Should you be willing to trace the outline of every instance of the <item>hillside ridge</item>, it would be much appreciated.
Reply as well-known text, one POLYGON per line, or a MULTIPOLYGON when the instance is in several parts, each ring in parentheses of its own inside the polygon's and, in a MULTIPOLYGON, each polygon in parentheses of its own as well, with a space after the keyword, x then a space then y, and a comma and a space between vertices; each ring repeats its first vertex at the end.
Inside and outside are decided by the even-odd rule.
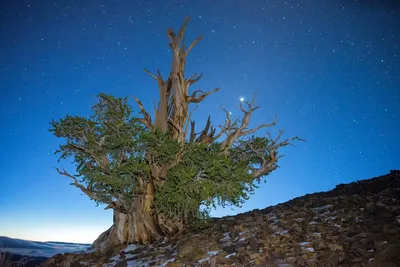
POLYGON ((345 184, 340 184, 330 191, 314 193, 295 198, 286 202, 260 210, 255 210, 233 216, 213 219, 210 227, 200 231, 192 231, 188 230, 173 238, 161 240, 149 246, 132 244, 125 247, 116 247, 103 254, 93 251, 81 254, 59 254, 45 262, 42 266, 104 266, 108 267, 117 266, 244 266, 304 267, 308 266, 335 267, 391 267, 400 266, 400 170, 391 170, 389 174, 345 184))

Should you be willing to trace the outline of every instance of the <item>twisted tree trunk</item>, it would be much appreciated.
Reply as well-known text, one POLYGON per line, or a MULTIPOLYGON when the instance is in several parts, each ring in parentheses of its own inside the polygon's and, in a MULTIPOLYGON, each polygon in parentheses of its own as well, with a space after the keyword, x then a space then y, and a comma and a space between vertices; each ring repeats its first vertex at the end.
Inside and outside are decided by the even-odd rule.
POLYGON ((157 213, 154 203, 155 192, 153 182, 141 184, 142 193, 133 197, 133 201, 130 207, 129 211, 121 211, 117 208, 114 208, 114 219, 113 224, 108 230, 104 232, 96 239, 92 245, 92 248, 98 249, 104 251, 115 246, 123 244, 127 245, 132 243, 149 244, 161 238, 161 237, 171 235, 176 233, 183 229, 183 221, 168 219, 161 214, 157 213))

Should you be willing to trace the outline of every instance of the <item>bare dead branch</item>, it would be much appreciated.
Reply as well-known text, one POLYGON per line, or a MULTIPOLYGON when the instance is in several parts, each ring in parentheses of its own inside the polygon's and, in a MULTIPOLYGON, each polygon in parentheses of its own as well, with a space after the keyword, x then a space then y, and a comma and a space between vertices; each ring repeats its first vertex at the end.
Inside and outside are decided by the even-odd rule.
POLYGON ((202 38, 202 36, 200 36, 196 38, 188 48, 186 51, 186 57, 188 54, 193 48, 202 38))
POLYGON ((202 92, 204 91, 198 90, 194 91, 192 95, 191 96, 187 96, 186 98, 189 104, 190 103, 198 103, 202 101, 209 95, 218 91, 219 91, 219 88, 217 88, 211 91, 209 91, 205 93, 202 92), (197 93, 202 93, 200 96, 196 97, 197 93))
POLYGON ((212 116, 208 116, 208 118, 205 126, 200 135, 196 140, 196 142, 200 142, 204 141, 207 135, 211 125, 211 122, 210 117, 212 116))
POLYGON ((157 82, 158 81, 158 77, 154 74, 149 71, 150 70, 144 69, 144 71, 154 78, 157 82))
POLYGON ((107 167, 108 161, 103 161, 92 151, 82 146, 72 143, 68 143, 68 145, 88 155, 97 163, 100 168, 102 168, 103 172, 107 174, 109 173, 107 167))
MULTIPOLYGON (((203 74, 203 73, 197 76, 197 73, 193 74, 189 79, 188 77, 185 81, 185 83, 188 87, 189 86, 197 82, 202 78, 203 74)), ((196 90, 199 91, 201 90, 196 90)))
POLYGON ((249 130, 243 131, 241 132, 239 136, 242 136, 250 134, 255 132, 262 128, 266 128, 268 127, 275 126, 277 121, 277 117, 275 114, 275 118, 273 122, 268 124, 262 124, 258 126, 255 128, 249 130))
POLYGON ((254 148, 252 144, 248 144, 250 148, 257 157, 262 161, 262 165, 264 165, 266 163, 266 159, 264 153, 262 153, 254 148))
POLYGON ((196 134, 195 133, 195 121, 191 121, 191 129, 189 141, 191 143, 195 141, 196 134))
POLYGON ((199 90, 195 90, 192 94, 191 96, 187 96, 186 98, 189 103, 191 101, 189 100, 196 98, 196 95, 199 93, 204 93, 202 90, 198 89, 199 90))
POLYGON ((175 34, 172 28, 168 28, 167 31, 167 35, 170 42, 169 43, 170 49, 171 47, 172 51, 175 45, 175 34))
POLYGON ((180 127, 170 118, 168 118, 168 123, 170 123, 180 134, 181 130, 180 127))
MULTIPOLYGON (((221 130, 217 135, 213 136, 212 140, 213 138, 213 142, 214 141, 221 137, 225 132, 224 130, 221 130)), ((213 129, 213 130, 215 134, 216 129, 213 129)))
POLYGON ((179 31, 178 30, 178 35, 176 36, 172 28, 168 28, 167 31, 167 35, 169 39, 170 43, 169 44, 172 50, 175 50, 178 46, 183 36, 186 29, 187 24, 190 18, 188 17, 186 17, 184 22, 179 31))
POLYGON ((104 208, 105 210, 112 209, 116 208, 117 207, 117 203, 113 201, 114 202, 112 202, 104 208))
MULTIPOLYGON (((252 167, 250 170, 252 171, 252 176, 257 179, 259 180, 261 176, 262 176, 278 168, 278 165, 276 165, 279 159, 283 157, 283 155, 277 156, 277 152, 278 148, 289 145, 293 145, 291 142, 295 140, 301 141, 305 141, 306 140, 300 138, 296 136, 296 137, 289 138, 283 141, 278 143, 278 141, 284 131, 280 131, 278 135, 275 139, 272 138, 270 134, 268 134, 269 136, 270 143, 268 148, 267 149, 268 153, 265 155, 260 155, 262 154, 256 152, 257 156, 261 156, 262 160, 262 164, 261 164, 260 168, 256 168, 252 167)), ((252 149, 250 144, 250 148, 252 149)))
POLYGON ((186 27, 190 19, 189 17, 186 17, 185 20, 178 33, 178 35, 176 39, 177 39, 177 43, 178 41, 179 43, 182 38, 186 29, 186 27))
POLYGON ((159 69, 157 71, 157 75, 154 74, 149 71, 150 70, 145 69, 143 70, 147 73, 157 81, 159 88, 161 88, 163 86, 164 82, 162 75, 159 69))
MULTIPOLYGON (((187 117, 185 122, 184 125, 185 123, 184 138, 182 139, 186 139, 186 138, 188 131, 189 123, 191 123, 192 127, 194 127, 194 125, 192 125, 191 120, 192 115, 194 111, 198 108, 198 104, 196 104, 195 108, 191 111, 187 117)), ((191 133, 190 135, 192 135, 191 133)))
POLYGON ((223 125, 219 125, 217 126, 221 129, 220 132, 216 135, 214 135, 216 130, 214 128, 213 131, 214 133, 212 138, 211 141, 212 142, 216 140, 222 136, 224 134, 228 136, 229 136, 229 134, 236 126, 236 120, 232 125, 231 122, 230 113, 225 109, 223 109, 226 115, 225 124, 223 125))
POLYGON ((74 182, 70 184, 73 185, 80 189, 80 190, 92 199, 100 202, 104 202, 104 199, 99 196, 95 193, 89 190, 81 184, 78 181, 75 176, 74 176, 70 174, 64 169, 61 171, 57 168, 56 167, 57 172, 62 175, 66 176, 74 180, 74 182))
POLYGON ((153 128, 152 120, 151 117, 145 109, 143 105, 139 99, 133 96, 131 97, 135 100, 139 107, 141 111, 141 112, 144 116, 144 118, 139 118, 138 121, 144 124, 148 129, 148 130, 152 130, 153 128))

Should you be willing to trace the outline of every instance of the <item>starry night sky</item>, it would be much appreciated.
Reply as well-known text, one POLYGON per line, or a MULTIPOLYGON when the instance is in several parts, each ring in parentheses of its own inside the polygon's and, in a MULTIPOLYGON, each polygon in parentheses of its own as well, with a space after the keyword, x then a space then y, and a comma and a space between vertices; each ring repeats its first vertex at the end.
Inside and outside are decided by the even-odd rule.
POLYGON ((194 116, 200 131, 210 113, 213 123, 223 123, 224 115, 221 105, 232 111, 234 117, 241 115, 238 108, 239 98, 251 99, 255 91, 260 109, 254 113, 251 126, 271 121, 278 114, 278 124, 272 134, 281 129, 286 130, 284 137, 299 136, 307 140, 281 150, 286 155, 280 162, 281 168, 271 174, 242 209, 217 209, 212 215, 223 216, 276 204, 309 193, 332 189, 337 184, 381 175, 400 168, 400 5, 398 1, 309 0, 284 0, 160 1, 89 1, 1 0, 0 83, 0 235, 29 239, 80 242, 91 242, 112 224, 112 212, 97 206, 76 188, 69 185, 71 181, 57 173, 53 167, 63 167, 73 172, 71 161, 58 162, 54 152, 62 142, 48 132, 50 121, 69 114, 87 116, 97 100, 96 95, 101 92, 122 96, 136 95, 151 112, 154 100, 158 100, 158 89, 154 80, 144 72, 144 68, 155 71, 159 68, 165 74, 169 72, 170 54, 166 29, 171 26, 177 31, 187 15, 191 17, 187 30, 186 44, 202 34, 203 38, 189 55, 187 75, 204 72, 203 78, 192 90, 222 88, 219 92, 208 97, 199 107, 194 116))

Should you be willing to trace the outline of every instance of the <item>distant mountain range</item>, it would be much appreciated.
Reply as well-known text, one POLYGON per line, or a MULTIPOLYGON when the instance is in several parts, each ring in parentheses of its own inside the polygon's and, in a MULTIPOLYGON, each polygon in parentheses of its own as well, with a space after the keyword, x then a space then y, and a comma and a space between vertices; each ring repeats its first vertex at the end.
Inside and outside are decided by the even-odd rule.
POLYGON ((87 251, 91 244, 72 243, 66 242, 60 242, 48 241, 44 242, 34 241, 12 238, 4 236, 0 236, 0 253, 4 253, 6 252, 10 254, 9 256, 12 261, 16 261, 20 260, 24 256, 29 258, 28 264, 24 266, 36 266, 47 259, 57 254, 62 253, 74 253, 87 251))

